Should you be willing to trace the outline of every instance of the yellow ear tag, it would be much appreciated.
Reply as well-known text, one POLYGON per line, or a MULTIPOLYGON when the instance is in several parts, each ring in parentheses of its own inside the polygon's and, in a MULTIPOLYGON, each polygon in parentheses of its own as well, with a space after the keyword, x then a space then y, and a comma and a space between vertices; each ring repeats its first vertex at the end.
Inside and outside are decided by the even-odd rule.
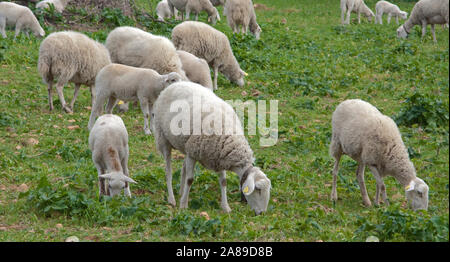
POLYGON ((244 72, 244 75, 247 76, 248 76, 248 73, 244 72))
POLYGON ((243 193, 247 193, 249 190, 248 186, 247 186, 243 189, 243 193))
POLYGON ((118 105, 124 104, 124 103, 121 99, 118 103, 118 105))
POLYGON ((405 190, 409 190, 411 186, 409 185, 405 187, 405 190))

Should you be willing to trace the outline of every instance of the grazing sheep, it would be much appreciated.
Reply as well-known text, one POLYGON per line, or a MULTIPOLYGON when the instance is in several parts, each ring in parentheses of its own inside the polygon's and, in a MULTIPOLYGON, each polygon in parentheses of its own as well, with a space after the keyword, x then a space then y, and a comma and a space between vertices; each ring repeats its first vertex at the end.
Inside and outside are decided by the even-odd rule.
POLYGON ((382 15, 387 12, 388 16, 387 21, 389 25, 392 16, 394 16, 396 19, 397 24, 399 24, 398 18, 407 19, 407 15, 408 13, 404 11, 401 11, 399 7, 397 5, 390 3, 386 1, 378 1, 375 8, 376 10, 375 25, 377 22, 382 25, 382 15))
POLYGON ((94 124, 95 118, 102 113, 105 101, 108 101, 106 108, 107 113, 111 113, 115 105, 119 99, 125 101, 134 101, 139 100, 140 105, 144 116, 144 131, 147 135, 151 134, 149 126, 149 118, 152 113, 153 104, 159 94, 164 88, 173 83, 181 80, 181 76, 174 72, 164 75, 158 74, 155 70, 144 68, 140 68, 117 64, 111 64, 101 69, 95 79, 96 98, 92 108, 88 126, 89 131, 94 124))
POLYGON ((358 15, 358 22, 360 25, 361 21, 360 17, 361 13, 365 15, 369 22, 371 22, 372 17, 376 16, 373 13, 366 5, 363 0, 341 0, 340 2, 341 16, 341 23, 344 24, 350 24, 350 16, 351 12, 359 14, 358 15), (344 20, 345 14, 347 14, 345 21, 344 20))
POLYGON ((178 54, 182 63, 182 68, 185 72, 188 79, 193 82, 197 83, 213 91, 213 82, 212 84, 210 69, 207 62, 203 59, 197 57, 185 51, 177 50, 177 54, 178 54))
POLYGON ((176 206, 172 185, 171 154, 172 148, 181 151, 185 156, 181 173, 180 192, 180 208, 187 208, 189 192, 194 178, 194 168, 197 161, 201 163, 204 167, 219 173, 219 181, 221 189, 221 208, 227 213, 231 211, 227 201, 226 190, 226 170, 233 171, 241 178, 241 189, 248 203, 257 215, 266 211, 270 196, 271 182, 261 170, 253 165, 254 160, 253 153, 244 135, 241 124, 232 107, 212 92, 197 84, 190 82, 180 82, 171 85, 161 92, 154 105, 155 116, 154 121, 154 132, 156 145, 166 161, 166 181, 168 189, 168 201, 171 205, 176 206), (176 130, 181 120, 183 131, 176 130), (178 112, 181 106, 182 112, 178 112))
POLYGON ((112 197, 119 194, 123 188, 126 196, 131 196, 129 185, 129 183, 137 183, 129 177, 128 164, 129 151, 128 144, 128 134, 125 126, 122 120, 118 115, 106 114, 98 118, 89 135, 89 146, 92 152, 92 159, 98 171, 99 187, 99 197, 106 195, 112 197))
POLYGON ((43 80, 48 86, 48 97, 50 110, 53 110, 52 89, 53 81, 57 79, 56 88, 62 107, 66 112, 71 113, 81 84, 85 85, 90 87, 91 95, 91 102, 94 101, 95 94, 92 90, 95 82, 95 78, 98 72, 105 66, 111 63, 108 51, 102 44, 80 33, 71 31, 64 31, 51 34, 43 40, 40 46, 38 65, 38 70, 43 80), (69 82, 75 83, 74 96, 69 106, 66 104, 63 93, 63 86, 69 82))
POLYGON ((160 21, 164 21, 164 19, 170 18, 174 15, 176 19, 178 16, 178 12, 175 8, 173 14, 171 10, 169 7, 167 0, 163 0, 159 2, 156 7, 156 11, 158 18, 157 20, 160 21))
POLYGON ((227 36, 221 32, 206 24, 201 22, 190 21, 186 21, 174 27, 172 31, 172 41, 177 49, 186 51, 200 58, 204 59, 208 62, 209 66, 213 68, 214 74, 214 90, 217 90, 217 79, 219 71, 231 81, 243 87, 244 83, 244 78, 247 74, 241 69, 233 53, 227 36))
POLYGON ((429 23, 431 26, 431 30, 434 42, 437 42, 435 34, 435 24, 449 24, 449 0, 421 0, 415 4, 408 20, 401 26, 397 30, 397 34, 398 38, 406 39, 410 32, 412 28, 416 25, 422 25, 422 38, 426 35, 426 28, 429 23))
POLYGON ((58 13, 62 13, 65 8, 70 0, 45 0, 36 4, 36 8, 42 9, 46 9, 50 7, 50 4, 53 4, 55 9, 58 13))
POLYGON ((258 39, 260 38, 261 29, 259 25, 257 24, 256 20, 256 16, 252 1, 250 0, 228 0, 225 4, 225 8, 227 11, 227 18, 228 24, 232 29, 234 33, 240 33, 240 26, 242 26, 242 32, 246 35, 249 28, 250 32, 258 39))
POLYGON ((195 14, 195 20, 198 20, 198 15, 201 11, 205 11, 208 15, 208 21, 215 25, 217 21, 220 21, 220 17, 217 9, 213 6, 209 0, 168 0, 169 7, 173 12, 174 8, 175 8, 181 12, 185 11, 186 13, 184 20, 189 19, 191 12, 195 14))
POLYGON ((339 162, 342 154, 346 154, 358 162, 357 177, 364 205, 369 206, 371 205, 366 189, 364 181, 364 172, 365 166, 368 166, 376 180, 376 193, 375 202, 378 206, 380 202, 380 194, 382 194, 383 201, 388 204, 385 186, 382 178, 391 174, 405 189, 407 198, 414 210, 421 209, 427 209, 428 205, 428 187, 426 183, 416 176, 416 172, 412 162, 409 159, 408 152, 403 142, 397 126, 393 120, 379 112, 375 107, 364 101, 357 99, 351 99, 343 102, 337 107, 332 116, 332 136, 330 146, 330 154, 335 160, 333 172, 333 182, 331 198, 333 201, 337 200, 337 193, 336 186, 339 162))
POLYGON ((8 2, 0 2, 0 32, 5 39, 7 36, 5 30, 6 26, 15 26, 15 31, 14 40, 22 29, 28 37, 28 29, 37 37, 45 37, 45 32, 40 25, 38 21, 32 11, 27 7, 19 5, 14 3, 8 2))

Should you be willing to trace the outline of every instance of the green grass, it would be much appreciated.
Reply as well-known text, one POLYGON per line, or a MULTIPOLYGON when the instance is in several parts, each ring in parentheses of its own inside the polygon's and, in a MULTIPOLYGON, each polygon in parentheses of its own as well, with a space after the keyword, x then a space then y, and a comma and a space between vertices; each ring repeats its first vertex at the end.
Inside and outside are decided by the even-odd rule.
MULTIPOLYGON (((396 21, 381 26, 368 23, 366 19, 359 25, 340 26, 339 4, 335 1, 256 0, 272 9, 256 11, 258 22, 262 28, 261 40, 257 41, 251 36, 233 35, 224 17, 215 27, 229 37, 234 53, 242 68, 249 73, 244 87, 238 88, 220 75, 216 94, 225 99, 252 99, 279 100, 279 139, 274 147, 259 147, 259 136, 248 136, 257 163, 271 179, 273 187, 267 213, 256 217, 247 205, 239 203, 238 176, 228 171, 228 198, 232 212, 225 215, 220 208, 220 191, 217 175, 198 165, 190 196, 189 209, 183 211, 168 205, 164 173, 164 161, 156 149, 153 136, 144 136, 142 112, 134 105, 129 112, 121 115, 128 129, 130 153, 129 167, 131 176, 139 183, 131 187, 133 197, 98 200, 97 174, 88 146, 89 90, 85 87, 81 90, 72 115, 63 113, 58 99, 54 96, 55 111, 49 113, 46 88, 36 70, 40 40, 22 35, 13 43, 13 31, 8 31, 8 39, 0 39, 0 241, 61 241, 74 234, 83 241, 364 241, 367 236, 375 235, 382 241, 448 241, 449 209, 449 78, 449 30, 436 26, 438 44, 433 44, 430 31, 422 41, 420 28, 416 25, 407 41, 396 39, 396 21), (418 174, 430 187, 428 212, 413 212, 407 208, 403 187, 392 177, 385 178, 390 206, 363 208, 355 173, 357 163, 348 157, 342 158, 338 184, 339 201, 335 204, 330 200, 333 160, 328 153, 331 130, 331 114, 338 103, 351 98, 360 98, 373 104, 383 113, 396 119, 418 174), (21 194, 18 187, 25 183, 30 191, 21 194), (38 140, 38 145, 26 144, 29 137, 38 140), (206 211, 212 219, 208 221, 199 214, 206 211), (75 124, 81 128, 69 130, 75 124)), ((95 17, 90 23, 106 24, 106 28, 85 32, 102 42, 115 25, 133 23, 119 15, 115 18, 108 12, 108 24, 95 17)), ((165 24, 142 20, 147 31, 169 37, 171 30, 177 22, 172 20, 165 24)), ((178 204, 179 172, 182 162, 181 154, 173 153, 174 188, 178 204)), ((375 181, 370 171, 366 169, 366 184, 372 201, 375 193, 375 181)), ((409 14, 414 5, 413 1, 402 1, 397 4, 409 14)), ((66 100, 72 99, 73 85, 64 89, 66 100)), ((136 1, 139 6, 151 10, 147 1, 136 1)), ((368 6, 373 9, 377 1, 367 0, 368 6)), ((56 29, 46 26, 47 35, 56 29)), ((204 13, 199 20, 207 22, 204 13)))

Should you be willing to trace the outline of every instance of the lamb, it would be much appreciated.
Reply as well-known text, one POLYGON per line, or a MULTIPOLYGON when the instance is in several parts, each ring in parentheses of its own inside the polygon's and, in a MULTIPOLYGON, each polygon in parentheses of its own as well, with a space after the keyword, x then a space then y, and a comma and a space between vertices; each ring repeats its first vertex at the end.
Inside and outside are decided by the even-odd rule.
POLYGON ((376 4, 376 10, 375 25, 377 22, 382 25, 382 15, 387 12, 388 16, 387 21, 389 25, 392 16, 395 16, 397 24, 399 24, 398 18, 407 19, 407 15, 408 13, 404 11, 401 11, 399 7, 397 5, 390 3, 386 1, 378 1, 376 4))
POLYGON ((148 122, 149 118, 152 113, 152 106, 159 94, 164 88, 173 83, 181 80, 181 76, 177 73, 173 72, 166 75, 159 75, 156 71, 151 69, 134 67, 113 63, 102 68, 99 72, 95 80, 96 98, 92 108, 88 126, 89 131, 93 127, 95 119, 98 115, 102 113, 105 101, 108 100, 106 111, 110 114, 118 100, 129 101, 134 101, 139 100, 140 105, 144 116, 144 131, 147 135, 151 134, 148 122))
POLYGON ((169 7, 173 12, 175 8, 180 11, 185 11, 186 15, 183 19, 189 19, 191 12, 195 14, 195 20, 198 20, 198 15, 201 11, 205 11, 208 15, 208 21, 215 25, 217 21, 220 21, 220 17, 217 9, 213 6, 209 0, 168 0, 169 7))
POLYGON ((332 116, 332 136, 329 150, 331 155, 335 160, 333 172, 333 183, 331 197, 333 201, 337 201, 337 193, 336 186, 339 161, 342 155, 345 154, 358 162, 357 177, 364 205, 369 207, 371 203, 366 190, 364 180, 364 172, 365 166, 368 166, 376 180, 376 193, 375 202, 378 206, 380 202, 380 194, 382 194, 383 201, 388 204, 383 177, 390 175, 394 177, 405 188, 406 196, 413 210, 423 209, 427 210, 428 204, 428 186, 424 181, 416 176, 416 172, 412 162, 409 160, 409 156, 406 148, 402 140, 401 135, 395 122, 389 117, 384 115, 373 106, 367 102, 357 99, 351 99, 345 101, 338 105, 332 116))
POLYGON ((159 2, 156 7, 156 11, 158 18, 157 20, 160 21, 164 21, 164 19, 170 18, 174 15, 176 19, 178 17, 178 13, 176 9, 173 10, 174 14, 169 7, 167 0, 163 0, 159 2))
POLYGON ((122 120, 118 115, 106 114, 98 118, 89 135, 89 146, 92 152, 92 159, 98 171, 99 187, 99 198, 104 195, 112 197, 119 194, 123 188, 125 195, 131 197, 129 183, 136 183, 133 179, 129 177, 128 164, 129 151, 128 144, 128 134, 125 126, 122 120))
POLYGON ((172 185, 171 150, 175 149, 181 151, 185 156, 181 174, 180 191, 180 208, 187 208, 189 192, 194 178, 194 168, 197 161, 201 163, 204 167, 219 173, 219 181, 221 189, 221 207, 226 214, 231 211, 227 201, 226 190, 226 170, 233 171, 240 177, 241 189, 250 207, 254 210, 256 215, 266 211, 270 196, 271 182, 261 170, 253 165, 254 160, 253 153, 244 135, 241 123, 232 107, 213 93, 201 86, 191 82, 179 82, 171 85, 161 92, 154 105, 155 116, 154 121, 154 132, 156 145, 166 161, 166 181, 168 189, 168 201, 171 205, 176 206, 172 185), (178 130, 180 121, 182 131, 178 130), (193 120, 192 125, 189 119, 193 120), (181 113, 177 111, 181 108, 181 113))
POLYGON ((244 78, 247 74, 240 67, 233 53, 228 39, 226 35, 210 26, 204 23, 192 21, 186 21, 174 27, 172 31, 172 41, 177 49, 186 51, 200 58, 204 59, 208 62, 209 66, 213 68, 214 74, 214 81, 213 86, 214 90, 217 90, 217 79, 219 70, 223 74, 231 81, 243 87, 244 83, 244 78))
POLYGON ((225 8, 227 11, 227 20, 228 24, 232 29, 234 33, 240 33, 240 26, 242 26, 242 32, 246 35, 249 28, 250 32, 258 39, 260 38, 261 29, 259 25, 257 24, 255 11, 253 5, 252 0, 230 0, 226 2, 224 9, 225 8))
POLYGON ((207 62, 203 59, 197 57, 187 52, 181 50, 177 50, 177 54, 178 54, 182 63, 182 68, 185 72, 188 79, 193 82, 201 85, 213 91, 213 82, 212 84, 210 69, 207 62))
POLYGON ((50 7, 50 4, 53 4, 55 9, 58 13, 62 13, 65 8, 70 0, 44 0, 36 4, 36 8, 41 9, 46 9, 50 7))
POLYGON ((111 63, 108 51, 102 44, 80 33, 71 31, 62 31, 51 34, 41 42, 39 53, 38 68, 39 73, 48 87, 48 98, 50 110, 53 110, 52 89, 53 81, 57 79, 56 86, 57 93, 63 109, 68 113, 72 113, 74 104, 78 94, 79 89, 82 84, 90 87, 91 97, 91 102, 95 101, 95 95, 92 89, 94 85, 96 76, 100 69, 111 63), (75 84, 74 96, 69 106, 66 104, 63 93, 63 86, 70 81, 75 84))
POLYGON ((358 22, 360 25, 361 21, 360 17, 361 13, 365 15, 369 22, 371 22, 372 17, 376 16, 373 13, 366 5, 363 0, 341 0, 340 2, 341 16, 341 23, 344 24, 350 24, 350 16, 351 12, 359 14, 358 15, 358 22), (345 21, 344 20, 345 14, 347 14, 345 21))
POLYGON ((0 32, 5 39, 7 36, 5 30, 6 26, 15 26, 15 30, 14 41, 22 29, 28 37, 28 30, 32 32, 36 37, 45 37, 45 32, 39 23, 32 11, 27 7, 19 5, 14 3, 8 2, 0 2, 0 32))
POLYGON ((408 20, 401 26, 397 30, 397 34, 398 38, 406 39, 410 32, 412 28, 416 25, 422 25, 422 39, 426 33, 426 28, 429 23, 431 26, 431 30, 434 42, 437 42, 435 34, 435 24, 440 24, 444 25, 449 23, 449 0, 421 0, 415 4, 408 20))

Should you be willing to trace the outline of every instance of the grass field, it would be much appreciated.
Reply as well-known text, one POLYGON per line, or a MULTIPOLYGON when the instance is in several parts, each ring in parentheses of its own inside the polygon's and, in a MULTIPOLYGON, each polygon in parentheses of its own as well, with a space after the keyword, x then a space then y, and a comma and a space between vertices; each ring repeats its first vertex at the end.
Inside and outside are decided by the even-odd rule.
MULTIPOLYGON (((433 43, 429 27, 426 36, 422 41, 420 27, 416 25, 407 41, 397 39, 395 19, 391 24, 375 25, 363 18, 360 25, 355 23, 356 14, 352 15, 352 25, 340 26, 339 0, 312 1, 306 0, 254 0, 268 8, 256 10, 258 22, 263 30, 259 42, 252 36, 233 35, 223 15, 215 27, 229 37, 234 53, 242 68, 249 74, 244 87, 237 87, 220 75, 216 95, 224 99, 262 100, 278 100, 278 143, 271 147, 259 147, 259 135, 247 137, 256 156, 256 164, 271 178, 272 188, 268 211, 256 217, 247 204, 239 203, 238 176, 228 171, 228 199, 232 212, 226 215, 221 211, 218 175, 198 165, 190 196, 189 209, 181 210, 168 206, 164 172, 164 160, 156 149, 153 136, 144 136, 142 111, 134 105, 129 112, 121 115, 128 129, 130 153, 129 164, 130 174, 139 184, 131 186, 133 197, 98 200, 97 174, 88 145, 87 123, 89 118, 90 95, 88 88, 82 87, 72 115, 63 113, 56 94, 54 98, 55 111, 49 112, 46 87, 37 72, 38 51, 41 40, 22 35, 13 43, 13 31, 8 31, 8 39, 0 39, 0 241, 63 241, 73 234, 83 241, 363 241, 372 234, 382 241, 449 241, 449 30, 436 26, 437 44, 433 43), (331 131, 331 115, 338 103, 351 98, 358 98, 368 101, 397 122, 418 174, 430 187, 428 211, 414 212, 408 209, 403 187, 393 178, 388 176, 385 181, 391 206, 363 207, 356 176, 356 162, 348 157, 342 157, 338 183, 338 200, 335 204, 330 200, 333 160, 328 153, 331 131), (200 212, 208 212, 210 221, 201 216, 200 212)), ((125 16, 106 14, 108 21, 99 30, 87 30, 86 34, 102 42, 115 25, 130 24, 125 16)), ((147 20, 140 21, 149 32, 170 37, 171 30, 179 21, 171 20, 167 25, 147 20)), ((173 152, 174 188, 179 204, 178 192, 182 154, 173 152)), ((370 171, 366 170, 366 184, 372 201, 375 194, 375 181, 370 171)), ((395 1, 403 11, 411 12, 415 1, 395 1)), ((73 85, 64 89, 66 100, 71 100, 73 85)), ((140 0, 138 5, 149 10, 148 1, 140 0)), ((365 0, 369 7, 374 10, 376 0, 365 0)), ((57 29, 45 26, 47 34, 57 29)), ((80 11, 73 19, 84 17, 80 11)), ((199 20, 207 22, 204 13, 199 20)))

